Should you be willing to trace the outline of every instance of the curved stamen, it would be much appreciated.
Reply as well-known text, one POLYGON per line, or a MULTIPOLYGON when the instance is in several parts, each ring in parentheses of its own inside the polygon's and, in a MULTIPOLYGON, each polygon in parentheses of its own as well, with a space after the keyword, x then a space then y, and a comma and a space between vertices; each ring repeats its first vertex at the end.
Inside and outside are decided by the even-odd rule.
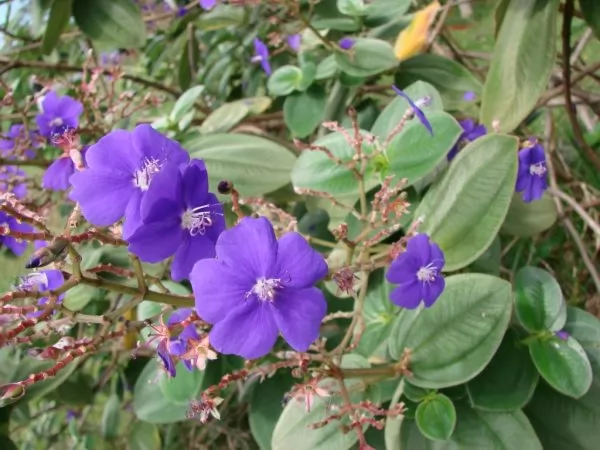
POLYGON ((204 235, 207 229, 213 225, 213 220, 212 215, 224 215, 222 214, 208 209, 217 205, 206 204, 186 210, 182 216, 182 228, 189 230, 191 236, 204 235))

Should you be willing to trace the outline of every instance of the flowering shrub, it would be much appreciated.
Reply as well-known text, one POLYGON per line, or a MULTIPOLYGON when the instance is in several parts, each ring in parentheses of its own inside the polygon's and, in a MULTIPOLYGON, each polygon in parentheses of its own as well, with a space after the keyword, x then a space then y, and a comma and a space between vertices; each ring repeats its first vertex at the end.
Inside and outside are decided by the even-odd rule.
POLYGON ((501 0, 495 9, 480 2, 412 2, 400 0, 218 1, 71 0, 33 3, 32 10, 10 9, 0 62, 2 120, 0 142, 0 448, 133 448, 390 449, 595 449, 600 438, 600 379, 599 172, 596 77, 585 48, 597 51, 600 24, 593 0, 547 1, 501 0), (556 23, 562 23, 562 50, 557 67, 556 23), (482 50, 472 34, 485 35, 492 42, 482 50))

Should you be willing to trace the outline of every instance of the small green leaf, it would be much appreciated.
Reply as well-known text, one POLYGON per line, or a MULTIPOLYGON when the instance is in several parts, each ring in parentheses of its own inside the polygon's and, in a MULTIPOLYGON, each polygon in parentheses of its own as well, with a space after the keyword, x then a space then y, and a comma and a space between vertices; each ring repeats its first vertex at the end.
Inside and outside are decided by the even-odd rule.
POLYGON ((75 0, 73 6, 73 13, 76 23, 83 32, 93 40, 113 48, 140 48, 146 43, 146 28, 140 10, 131 0, 75 0))
POLYGON ((339 11, 343 14, 351 16, 362 16, 367 14, 369 10, 368 6, 365 4, 364 0, 337 0, 337 6, 339 11))
POLYGON ((519 343, 519 337, 514 330, 509 329, 501 345, 491 361, 481 373, 467 384, 467 390, 471 404, 476 408, 491 411, 511 411, 520 409, 526 405, 532 397, 539 380, 539 375, 531 360, 528 350, 525 346, 519 343))
POLYGON ((325 91, 323 87, 316 85, 312 85, 307 91, 293 93, 286 98, 284 104, 284 121, 295 137, 303 138, 310 135, 317 127, 323 119, 325 106, 327 99, 325 91))
POLYGON ((231 103, 225 103, 210 114, 203 122, 199 129, 200 133, 204 134, 219 133, 228 131, 246 117, 249 112, 249 107, 240 102, 233 102, 231 103))
POLYGON ((81 284, 70 289, 65 293, 64 302, 65 307, 72 311, 79 311, 83 309, 94 297, 97 291, 95 288, 81 284))
POLYGON ((358 77, 366 77, 378 74, 391 69, 397 66, 398 62, 395 57, 393 49, 389 43, 382 40, 369 38, 357 38, 351 50, 347 51, 335 50, 335 61, 340 69, 350 75, 358 77))
POLYGON ((186 33, 187 38, 184 42, 179 59, 178 76, 179 85, 182 90, 188 90, 195 82, 198 71, 200 58, 199 43, 194 33, 186 33))
POLYGON ((61 34, 66 29, 71 17, 73 0, 54 0, 52 4, 41 46, 42 51, 45 55, 49 55, 56 46, 60 39, 61 34))
POLYGON ((573 337, 568 337, 566 341, 558 337, 552 337, 548 339, 537 339, 529 344, 530 353, 534 363, 540 374, 553 388, 565 395, 575 398, 580 398, 588 392, 592 383, 592 371, 589 359, 581 346, 573 337))
POLYGON ((230 27, 235 27, 244 24, 246 13, 244 9, 239 7, 236 5, 229 5, 218 3, 214 8, 207 12, 202 13, 196 20, 196 25, 203 31, 212 31, 219 30, 230 27))
POLYGON ((159 430, 157 425, 141 421, 135 421, 133 424, 129 433, 128 440, 128 450, 161 450, 161 442, 159 430))
POLYGON ((315 76, 315 80, 321 80, 331 78, 336 74, 337 70, 337 65, 333 54, 327 57, 321 61, 317 67, 317 70, 315 76))
POLYGON ((121 406, 119 397, 115 394, 111 394, 108 399, 104 407, 101 423, 101 433, 104 438, 108 440, 113 440, 119 435, 120 416, 121 406))
POLYGON ((566 320, 566 306, 560 286, 554 277, 543 269, 528 266, 519 270, 515 277, 515 312, 520 323, 530 332, 537 332, 546 330, 555 331, 561 330, 566 320))
POLYGON ((317 72, 317 68, 314 62, 308 61, 302 65, 301 69, 302 73, 302 77, 300 82, 297 88, 300 91, 304 91, 309 88, 312 84, 315 78, 317 72))
POLYGON ((523 202, 520 193, 515 193, 504 222, 501 228, 501 232, 514 236, 521 237, 530 237, 540 233, 550 228, 556 222, 558 214, 554 200, 547 193, 539 200, 528 203, 523 202))
POLYGON ((517 172, 517 139, 511 136, 497 134, 482 137, 468 144, 453 161, 441 180, 434 184, 425 196, 414 214, 416 218, 423 217, 425 222, 418 228, 420 232, 427 233, 441 248, 444 252, 446 260, 444 271, 453 271, 466 266, 475 260, 491 245, 503 222, 513 195, 517 172))
POLYGON ((301 84, 303 76, 302 70, 296 66, 286 65, 275 70, 268 79, 267 86, 271 95, 280 96, 288 95, 298 88, 301 84))
POLYGON ((436 394, 431 397, 426 399, 417 406, 415 417, 417 426, 423 435, 429 439, 439 441, 444 441, 450 438, 454 430, 456 423, 456 411, 453 402, 446 396, 442 394, 436 394))
POLYGON ((176 123, 183 119, 183 118, 189 111, 193 110, 195 103, 204 91, 204 86, 200 85, 191 88, 186 91, 179 97, 174 106, 169 116, 169 120, 174 123, 176 123))
POLYGON ((579 0, 580 8, 582 14, 585 20, 590 27, 593 31, 598 39, 600 39, 600 3, 596 0, 579 0))
POLYGON ((405 380, 404 391, 404 396, 410 400, 414 402, 420 402, 425 399, 430 391, 417 386, 415 386, 405 380))
POLYGON ((159 383, 160 388, 167 399, 175 403, 188 405, 190 401, 196 397, 201 388, 205 372, 197 370, 194 366, 192 372, 186 368, 182 361, 179 361, 176 366, 176 377, 162 377, 159 383))
POLYGON ((509 283, 499 278, 482 274, 461 274, 446 278, 445 290, 432 307, 413 310, 403 310, 396 321, 390 336, 389 354, 396 360, 400 358, 405 348, 411 349, 411 370, 413 374, 408 380, 411 384, 424 388, 436 389, 458 385, 471 379, 481 372, 492 358, 502 340, 510 318, 512 298, 511 287, 509 283))

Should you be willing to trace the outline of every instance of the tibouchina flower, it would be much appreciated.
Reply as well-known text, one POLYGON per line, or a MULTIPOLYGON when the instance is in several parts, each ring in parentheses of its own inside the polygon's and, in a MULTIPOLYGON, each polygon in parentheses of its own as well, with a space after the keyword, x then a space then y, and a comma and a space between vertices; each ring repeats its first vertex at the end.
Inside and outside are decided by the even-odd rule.
POLYGON ((529 203, 542 198, 544 192, 547 188, 547 170, 545 154, 542 146, 533 140, 531 140, 531 146, 524 148, 519 151, 519 165, 516 186, 516 191, 522 193, 522 198, 524 202, 529 203))
POLYGON ((28 136, 26 136, 25 127, 21 124, 11 125, 8 132, 3 134, 4 137, 0 137, 0 155, 6 158, 15 158, 13 151, 26 141, 30 144, 31 148, 29 148, 24 151, 24 155, 28 158, 33 158, 36 152, 32 149, 39 147, 39 135, 34 131, 29 131, 28 136))
POLYGON ((204 162, 199 160, 193 160, 182 172, 176 164, 168 164, 156 175, 141 204, 142 223, 136 231, 128 238, 130 251, 146 262, 157 263, 175 254, 170 274, 175 281, 187 278, 195 263, 201 259, 214 257, 217 238, 225 228, 224 211, 216 196, 208 191, 208 178, 204 162))
POLYGON ((466 119, 459 122, 460 126, 462 127, 463 131, 457 143, 449 152, 447 156, 448 161, 451 161, 458 153, 461 147, 468 143, 473 141, 487 133, 486 127, 482 124, 476 125, 472 119, 466 119))
POLYGON ((215 259, 204 259, 196 263, 190 277, 195 297, 196 311, 201 318, 214 325, 209 335, 212 346, 220 353, 238 355, 248 359, 258 358, 267 354, 273 347, 280 333, 295 351, 306 351, 314 340, 318 338, 322 319, 326 315, 327 305, 323 293, 313 285, 326 276, 328 269, 323 256, 311 248, 300 234, 292 232, 286 234, 277 240, 271 223, 265 218, 244 218, 234 227, 222 233, 217 242, 215 259))
MULTIPOLYGON (((4 227, 8 227, 9 230, 27 233, 32 233, 34 230, 30 224, 16 222, 17 220, 1 211, 0 213, 0 226, 4 227)), ((25 252, 27 248, 27 241, 18 241, 14 238, 10 236, 0 236, 0 245, 8 248, 14 255, 19 256, 25 252)))
POLYGON ((271 75, 272 71, 269 60, 269 51, 267 45, 257 38, 255 38, 254 41, 255 55, 251 58, 251 62, 255 63, 258 62, 260 63, 265 73, 269 76, 271 75))
POLYGON ((430 123, 423 112, 420 108, 426 104, 430 101, 428 98, 420 99, 415 102, 405 93, 394 85, 392 88, 396 93, 407 101, 412 109, 414 115, 416 115, 419 120, 432 136, 434 132, 430 123))
MULTIPOLYGON (((18 286, 19 290, 34 291, 42 292, 55 290, 61 287, 64 282, 64 276, 60 270, 45 270, 43 271, 31 273, 21 278, 18 286)), ((49 301, 48 297, 43 297, 39 299, 38 304, 40 306, 46 305, 49 301)), ((45 312, 42 310, 27 314, 28 317, 38 317, 45 312)), ((64 298, 64 293, 58 296, 56 303, 60 304, 64 298)))
POLYGON ((300 49, 302 37, 300 34, 292 34, 294 35, 289 35, 287 39, 287 43, 290 48, 296 52, 298 52, 300 49))
MULTIPOLYGON (((53 190, 57 191, 66 190, 70 187, 69 179, 75 172, 75 165, 69 154, 63 154, 52 163, 46 170, 42 179, 42 187, 45 189, 53 190)), ((85 154, 88 148, 84 148, 81 152, 81 157, 85 162, 85 154)))
POLYGON ((350 49, 354 46, 355 42, 356 41, 352 38, 348 37, 343 37, 345 38, 340 39, 338 43, 339 47, 345 50, 349 50, 350 49))
POLYGON ((145 123, 136 127, 133 131, 115 130, 105 136, 87 150, 86 157, 87 169, 73 174, 69 180, 73 188, 70 198, 80 204, 84 217, 92 224, 98 226, 110 226, 125 216, 123 236, 126 240, 134 232, 141 223, 141 215, 140 211, 142 198, 150 186, 154 177, 166 163, 183 164, 189 162, 189 154, 176 142, 169 139, 145 123))
MULTIPOLYGON (((170 338, 166 348, 169 353, 178 357, 180 357, 186 353, 188 342, 190 339, 199 340, 199 336, 193 324, 190 324, 185 327, 178 336, 170 338)), ((184 308, 176 310, 172 313, 167 322, 167 326, 170 327, 178 323, 180 323, 189 317, 193 310, 190 308, 184 308)), ((183 360, 184 364, 188 370, 193 370, 193 365, 190 360, 183 360)))
POLYGON ((83 104, 69 96, 59 97, 54 91, 50 91, 43 99, 41 104, 42 108, 42 112, 36 116, 36 122, 39 128, 41 135, 50 139, 57 129, 64 127, 77 128, 79 124, 79 117, 83 112, 83 104))
POLYGON ((426 308, 431 307, 441 294, 445 286, 445 280, 441 274, 441 270, 445 263, 443 252, 438 245, 432 242, 426 234, 417 234, 408 241, 406 251, 400 254, 392 263, 386 275, 387 280, 391 283, 400 285, 390 293, 391 301, 397 305, 409 309, 416 309, 423 302, 426 308))
POLYGON ((27 186, 24 181, 26 176, 25 172, 17 167, 13 166, 0 166, 0 193, 11 192, 19 199, 23 199, 27 194, 27 186))

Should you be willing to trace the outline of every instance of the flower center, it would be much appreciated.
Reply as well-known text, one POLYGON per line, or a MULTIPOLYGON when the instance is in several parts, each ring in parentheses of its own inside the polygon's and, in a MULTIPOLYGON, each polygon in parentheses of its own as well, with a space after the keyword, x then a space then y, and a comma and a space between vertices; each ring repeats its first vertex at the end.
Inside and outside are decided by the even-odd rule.
POLYGON ((134 178, 133 182, 135 186, 144 191, 148 189, 152 179, 154 175, 160 171, 161 167, 161 162, 153 158, 145 159, 141 168, 134 173, 134 178))
POLYGON ((264 278, 259 278, 256 283, 252 288, 246 295, 247 298, 250 294, 255 294, 261 301, 265 301, 272 302, 275 300, 276 290, 282 287, 281 279, 275 278, 268 279, 264 278))
POLYGON ((426 266, 422 267, 418 270, 416 275, 418 280, 424 283, 430 283, 434 281, 438 273, 438 268, 431 263, 426 266))
POLYGON ((213 223, 210 210, 208 208, 212 205, 204 205, 189 209, 184 212, 181 219, 183 228, 189 230, 191 236, 204 235, 207 228, 213 225, 213 223))
POLYGON ((546 174, 547 170, 545 162, 541 162, 534 164, 530 165, 529 169, 530 175, 534 175, 540 177, 544 176, 546 174))

